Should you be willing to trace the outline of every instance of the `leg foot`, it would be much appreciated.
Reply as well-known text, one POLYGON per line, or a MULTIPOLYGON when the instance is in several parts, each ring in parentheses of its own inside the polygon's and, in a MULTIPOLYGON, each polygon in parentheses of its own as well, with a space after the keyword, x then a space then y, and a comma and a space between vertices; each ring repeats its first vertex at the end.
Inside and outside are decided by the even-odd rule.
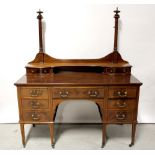
POLYGON ((25 140, 25 135, 24 124, 20 124, 20 128, 21 132, 22 140, 23 147, 25 147, 25 143, 26 145, 25 140))
POLYGON ((54 139, 54 123, 50 124, 49 125, 50 131, 51 143, 52 148, 56 147, 55 146, 54 142, 55 144, 54 139))
POLYGON ((136 127, 136 123, 134 123, 133 125, 132 123, 132 127, 131 140, 131 144, 129 144, 129 147, 132 147, 134 145, 135 137, 136 127))
POLYGON ((36 127, 35 123, 34 125, 33 123, 33 127, 36 127))
POLYGON ((101 149, 102 148, 104 148, 105 144, 106 143, 102 143, 101 149))
POLYGON ((106 131, 106 124, 102 124, 102 146, 100 147, 104 148, 107 138, 106 131))
POLYGON ((128 145, 130 146, 128 147, 131 147, 135 144, 132 143, 128 145))
POLYGON ((53 144, 51 145, 53 149, 55 148, 55 144, 53 144))

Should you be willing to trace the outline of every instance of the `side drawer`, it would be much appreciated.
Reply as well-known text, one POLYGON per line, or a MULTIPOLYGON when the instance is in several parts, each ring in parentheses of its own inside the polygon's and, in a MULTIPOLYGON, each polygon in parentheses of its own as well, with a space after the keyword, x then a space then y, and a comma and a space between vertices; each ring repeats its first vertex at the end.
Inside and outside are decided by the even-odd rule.
POLYGON ((34 111, 23 111, 23 117, 24 121, 28 121, 39 122, 50 121, 50 119, 49 112, 47 111, 36 111, 38 112, 34 111))
POLYGON ((109 99, 108 102, 107 106, 109 110, 110 109, 118 109, 118 110, 122 109, 127 110, 131 110, 135 109, 136 105, 136 100, 134 99, 109 99))
POLYGON ((53 98, 74 98, 76 99, 81 98, 85 99, 85 98, 89 99, 90 98, 104 98, 104 88, 53 88, 53 98))
POLYGON ((28 88, 30 87, 22 87, 21 90, 21 97, 24 98, 36 98, 34 99, 39 98, 44 99, 48 99, 48 88, 44 88, 34 87, 28 88))
POLYGON ((39 99, 41 100, 26 99, 22 99, 22 103, 21 101, 23 109, 31 109, 29 110, 38 109, 48 109, 49 107, 49 105, 48 100, 43 100, 39 99))
POLYGON ((133 119, 133 112, 129 111, 121 111, 117 110, 119 111, 112 110, 108 110, 108 122, 112 123, 123 122, 131 122, 133 119))
POLYGON ((119 85, 118 87, 116 86, 114 87, 109 87, 109 93, 108 97, 111 98, 136 98, 137 92, 137 88, 136 87, 124 86, 120 87, 119 85))

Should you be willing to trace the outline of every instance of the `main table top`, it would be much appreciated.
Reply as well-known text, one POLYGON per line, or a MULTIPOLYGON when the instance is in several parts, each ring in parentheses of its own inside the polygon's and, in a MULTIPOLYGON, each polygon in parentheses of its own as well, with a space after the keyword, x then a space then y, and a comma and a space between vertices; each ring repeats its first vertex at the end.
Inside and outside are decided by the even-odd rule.
POLYGON ((73 86, 86 85, 98 86, 107 85, 141 85, 142 83, 132 75, 110 75, 99 73, 83 73, 61 72, 62 73, 58 73, 51 75, 39 75, 27 76, 25 75, 20 78, 15 84, 15 85, 20 86, 25 85, 31 86, 35 85, 35 86, 39 85, 46 86, 62 86, 69 85, 73 86))

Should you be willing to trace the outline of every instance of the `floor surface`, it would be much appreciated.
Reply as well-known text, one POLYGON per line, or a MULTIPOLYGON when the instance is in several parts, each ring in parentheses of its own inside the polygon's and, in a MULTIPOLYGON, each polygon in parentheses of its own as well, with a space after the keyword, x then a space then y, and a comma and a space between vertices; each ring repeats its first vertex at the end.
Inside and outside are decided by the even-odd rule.
MULTIPOLYGON (((57 124, 55 127, 55 141, 56 139, 55 149, 62 150, 98 150, 98 149, 102 150, 101 146, 102 138, 102 132, 100 124, 57 124)), ((15 150, 18 149, 27 150, 25 149, 32 150, 36 149, 43 150, 52 150, 50 142, 50 138, 49 129, 47 125, 37 125, 35 128, 30 125, 25 125, 26 133, 26 148, 23 148, 21 141, 21 136, 20 131, 19 124, 0 124, 0 149, 11 149, 15 150)), ((131 148, 128 146, 131 140, 131 125, 109 125, 107 128, 107 133, 108 139, 106 144, 103 150, 120 150, 147 149, 145 150, 151 149, 155 149, 155 124, 138 124, 137 127, 136 138, 135 145, 131 148)))

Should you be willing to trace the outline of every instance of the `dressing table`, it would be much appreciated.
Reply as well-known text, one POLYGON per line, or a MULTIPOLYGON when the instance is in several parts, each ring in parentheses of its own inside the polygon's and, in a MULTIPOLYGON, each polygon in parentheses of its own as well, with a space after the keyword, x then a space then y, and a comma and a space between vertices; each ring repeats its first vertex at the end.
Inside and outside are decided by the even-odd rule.
POLYGON ((102 147, 104 147, 106 140, 106 129, 107 125, 112 124, 131 124, 131 142, 130 146, 134 145, 137 120, 138 106, 139 94, 140 86, 143 84, 131 74, 131 65, 127 61, 123 60, 119 52, 117 47, 118 33, 118 26, 119 12, 120 12, 117 8, 114 12, 115 25, 114 30, 114 47, 112 52, 106 56, 99 59, 72 59, 68 60, 64 59, 57 59, 52 57, 45 53, 43 48, 42 31, 42 12, 38 10, 38 16, 37 17, 39 25, 39 51, 36 56, 34 60, 30 62, 26 65, 26 74, 19 79, 15 84, 17 87, 18 100, 19 114, 19 122, 21 131, 22 139, 23 146, 25 147, 26 143, 25 140, 25 136, 24 125, 27 124, 47 124, 50 130, 51 144, 53 148, 55 145, 54 134, 54 130, 55 118, 58 106, 64 101, 72 99, 78 100, 79 99, 83 99, 92 100, 98 107, 101 116, 102 124, 102 147))

